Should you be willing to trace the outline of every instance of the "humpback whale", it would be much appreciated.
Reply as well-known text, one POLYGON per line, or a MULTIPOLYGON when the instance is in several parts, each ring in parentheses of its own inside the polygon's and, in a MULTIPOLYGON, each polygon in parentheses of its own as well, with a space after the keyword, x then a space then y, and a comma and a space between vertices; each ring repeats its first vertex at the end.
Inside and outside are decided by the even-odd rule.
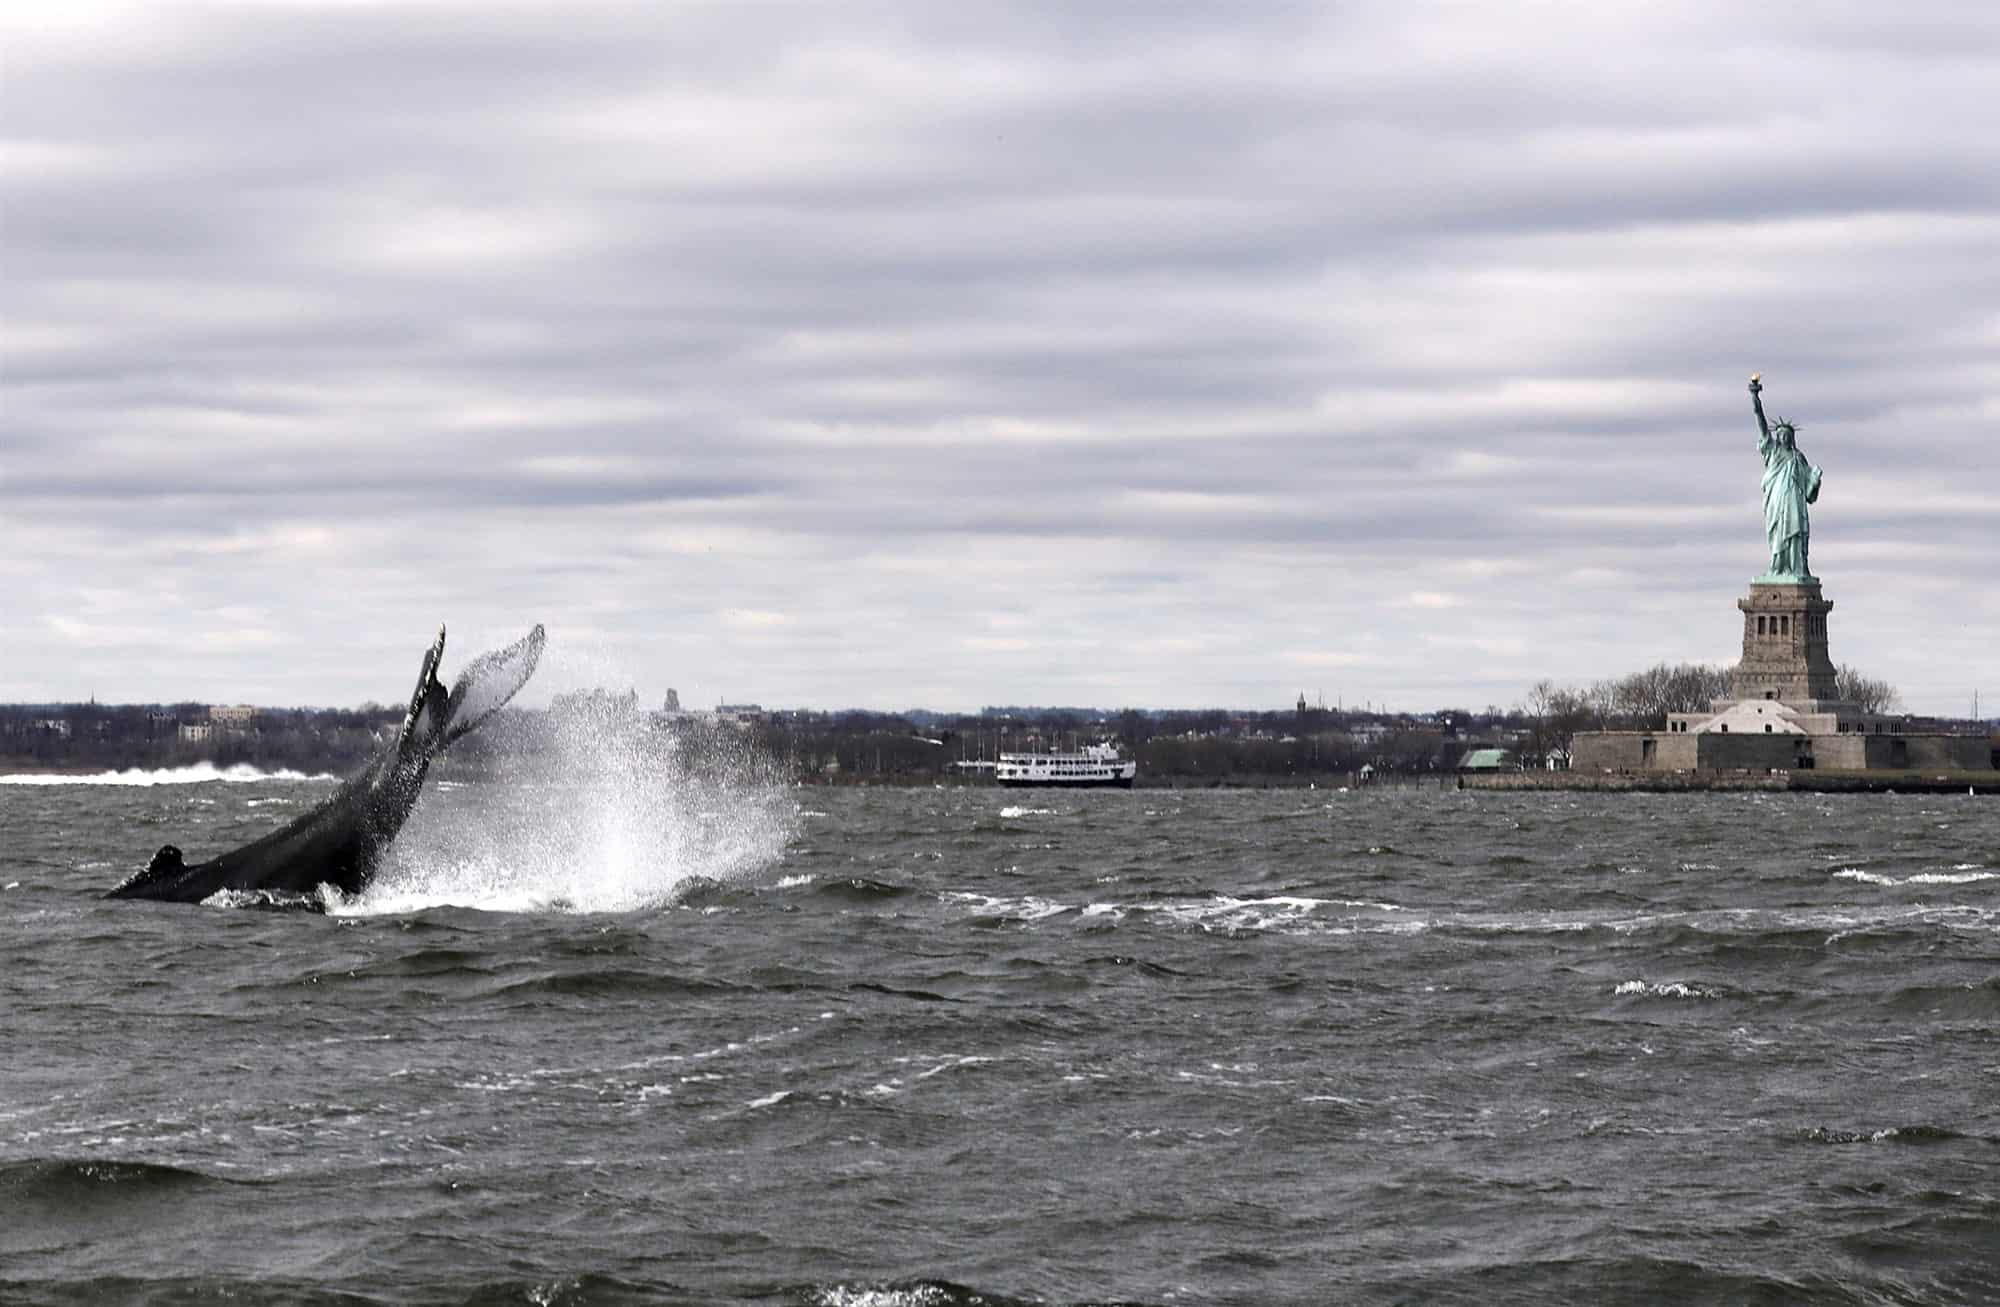
POLYGON ((368 885, 382 856, 415 807, 431 759, 485 722, 512 698, 533 672, 544 644, 544 629, 538 624, 524 639, 471 661, 448 693, 436 676, 446 639, 443 627, 425 655, 410 706, 396 738, 372 761, 323 802, 281 830, 206 862, 188 866, 179 847, 164 845, 146 867, 107 893, 106 897, 197 903, 225 889, 264 896, 314 896, 321 885, 330 885, 352 897, 368 885))

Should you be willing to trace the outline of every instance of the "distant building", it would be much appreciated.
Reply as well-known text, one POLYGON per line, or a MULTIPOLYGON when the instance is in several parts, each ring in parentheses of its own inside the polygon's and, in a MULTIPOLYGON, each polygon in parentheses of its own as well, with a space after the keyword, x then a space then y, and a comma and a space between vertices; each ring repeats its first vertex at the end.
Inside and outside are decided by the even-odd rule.
POLYGON ((241 728, 252 724, 261 713, 261 709, 247 705, 234 705, 232 706, 216 706, 209 709, 209 719, 212 724, 226 728, 241 728))
POLYGON ((182 742, 196 743, 208 741, 212 736, 214 728, 210 722, 182 722, 178 729, 179 737, 182 742))
POLYGON ((1519 763, 1512 751, 1498 748, 1478 748, 1469 751, 1461 758, 1456 769, 1460 772, 1489 772, 1522 770, 1519 763))

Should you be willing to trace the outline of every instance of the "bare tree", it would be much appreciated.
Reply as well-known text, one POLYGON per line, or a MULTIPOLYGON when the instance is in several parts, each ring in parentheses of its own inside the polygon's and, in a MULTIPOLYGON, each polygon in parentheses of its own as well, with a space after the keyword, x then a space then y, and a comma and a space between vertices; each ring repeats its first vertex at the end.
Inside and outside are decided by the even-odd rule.
POLYGON ((1576 733, 1603 725, 1603 684, 1584 690, 1558 686, 1545 678, 1531 686, 1524 712, 1530 723, 1531 751, 1545 759, 1554 755, 1569 756, 1576 733))
POLYGON ((1865 712, 1876 713, 1891 713, 1901 710, 1902 703, 1899 691, 1886 681, 1868 677, 1850 665, 1842 664, 1836 669, 1835 696, 1838 700, 1855 704, 1865 712))
POLYGON ((1641 729, 1663 729, 1669 713, 1693 713, 1705 711, 1713 701, 1728 696, 1732 669, 1699 664, 1661 664, 1599 686, 1607 713, 1641 729))

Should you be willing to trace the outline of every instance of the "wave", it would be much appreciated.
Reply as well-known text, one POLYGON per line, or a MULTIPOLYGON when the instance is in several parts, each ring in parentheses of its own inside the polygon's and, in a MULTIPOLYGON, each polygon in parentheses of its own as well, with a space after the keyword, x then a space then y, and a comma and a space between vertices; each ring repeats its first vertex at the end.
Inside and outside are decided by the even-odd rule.
POLYGON ((252 890, 221 889, 201 900, 201 906, 231 910, 299 911, 318 913, 328 912, 330 905, 345 902, 345 896, 332 886, 323 884, 312 891, 300 892, 262 889, 252 890))
POLYGON ((839 1283, 798 1286, 785 1295, 815 1307, 1032 1307, 1042 1307, 1046 1300, 1039 1298, 1023 1299, 987 1290, 978 1290, 943 1279, 917 1279, 871 1283, 839 1283))
POLYGON ((2000 974, 1977 982, 1952 985, 1914 985, 1891 991, 1884 996, 1891 1010, 1929 1021, 1963 1021, 1987 1024, 2000 1018, 2000 974))
MULTIPOLYGON (((910 886, 864 877, 850 877, 814 885, 813 892, 816 896, 833 900, 863 903, 900 897, 912 892, 910 886)), ((808 877, 807 884, 813 883, 808 877)))
POLYGON ((1877 1143, 1928 1144, 1953 1141, 1965 1137, 1959 1132, 1943 1126, 1920 1124, 1886 1127, 1868 1131, 1839 1130, 1826 1127, 1812 1127, 1793 1131, 1790 1136, 1795 1142, 1843 1145, 1877 1143))
MULTIPOLYGON (((415 1288, 363 1291, 350 1278, 336 1285, 290 1275, 222 1273, 208 1268, 168 1274, 111 1274, 55 1279, 0 1279, 0 1301, 92 1307, 108 1302, 161 1307, 180 1307, 197 1302, 285 1303, 298 1307, 397 1307, 410 1302, 460 1302, 468 1304, 545 1304, 555 1307, 627 1307, 631 1304, 692 1301, 679 1292, 666 1293, 660 1282, 635 1280, 594 1272, 551 1278, 545 1276, 482 1280, 419 1281, 415 1288)), ((1006 1307, 1015 1300, 975 1299, 1006 1307)))
POLYGON ((282 782, 335 782, 339 777, 325 773, 310 774, 288 769, 265 771, 241 763, 220 769, 209 762, 182 767, 161 769, 134 769, 83 774, 41 773, 16 773, 0 775, 0 785, 43 786, 110 786, 145 787, 215 783, 242 784, 282 782))
POLYGON ((1887 887, 1910 885, 1953 885, 2000 879, 2000 871, 1971 867, 1966 864, 1961 864, 1950 872, 1919 873, 1901 878, 1854 868, 1845 868, 1834 873, 1834 877, 1887 887))
POLYGON ((1681 982, 1650 983, 1640 978, 1620 983, 1613 991, 1615 996, 1634 996, 1682 999, 1710 999, 1718 996, 1714 990, 1681 982))
POLYGON ((972 908, 974 922, 1032 921, 1076 911, 1074 905, 1036 896, 998 896, 978 893, 952 891, 939 896, 943 901, 972 908))
POLYGON ((38 1158, 0 1164, 0 1193, 8 1206, 21 1211, 43 1206, 55 1211, 88 1207, 104 1201, 119 1201, 213 1184, 243 1183, 176 1166, 148 1162, 50 1158, 38 1158))
POLYGON ((1477 940, 1590 934, 1677 949, 1692 948, 1713 951, 1820 950, 1837 943, 1849 947, 1891 948, 1932 937, 1940 929, 2000 931, 2000 909, 1961 904, 1917 904, 1819 909, 1720 909, 1637 914, 1617 909, 1519 912, 1449 912, 1361 898, 1320 898, 1301 895, 1165 897, 1152 901, 1097 900, 950 891, 936 895, 943 906, 968 913, 975 923, 1015 925, 1055 918, 1080 921, 1095 929, 1152 922, 1210 932, 1268 932, 1297 935, 1411 935, 1431 932, 1477 940))
POLYGON ((726 982, 678 975, 650 968, 611 968, 586 971, 556 972, 505 982, 490 990, 492 996, 520 1000, 543 995, 597 997, 620 999, 649 996, 677 997, 732 992, 740 987, 726 982))
POLYGON ((1424 925, 1401 918, 1383 918, 1372 915, 1405 912, 1401 905, 1371 900, 1318 898, 1294 895, 1259 897, 1214 896, 1179 901, 1137 902, 1094 901, 1080 904, 1034 895, 1009 896, 951 890, 938 895, 943 903, 972 910, 974 921, 994 924, 1030 922, 1072 914, 1098 923, 1158 918, 1180 926, 1222 931, 1281 929, 1353 931, 1372 930, 1400 934, 1422 929, 1424 925), (1318 915, 1322 909, 1347 910, 1330 916, 1318 915))

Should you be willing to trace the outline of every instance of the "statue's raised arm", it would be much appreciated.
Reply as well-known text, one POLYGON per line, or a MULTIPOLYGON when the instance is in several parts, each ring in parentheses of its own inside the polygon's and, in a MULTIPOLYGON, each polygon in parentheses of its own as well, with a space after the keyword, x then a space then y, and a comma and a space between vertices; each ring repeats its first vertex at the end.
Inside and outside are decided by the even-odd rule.
POLYGON ((1770 438, 1770 429, 1761 402, 1761 374, 1753 374, 1749 380, 1749 389, 1753 402, 1753 407, 1760 429, 1760 449, 1770 438))

